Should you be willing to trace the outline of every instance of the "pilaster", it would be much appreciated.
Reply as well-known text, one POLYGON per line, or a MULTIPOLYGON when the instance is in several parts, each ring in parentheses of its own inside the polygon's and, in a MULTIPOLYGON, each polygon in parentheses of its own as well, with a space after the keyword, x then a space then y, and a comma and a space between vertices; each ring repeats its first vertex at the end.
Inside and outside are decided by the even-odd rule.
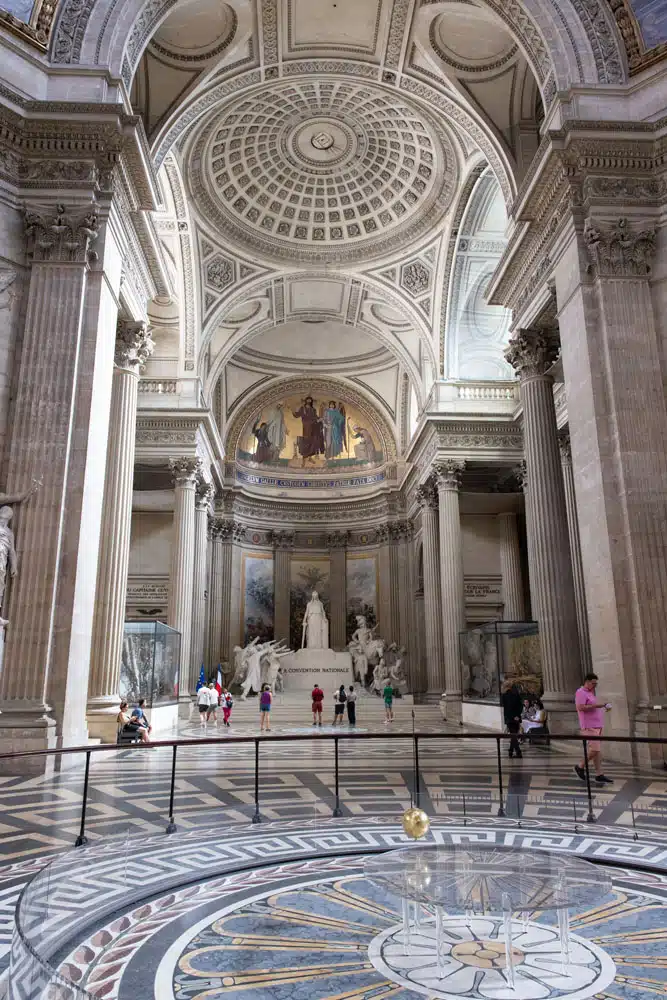
POLYGON ((346 586, 346 549, 348 538, 348 531, 335 531, 327 534, 327 546, 329 550, 330 564, 330 609, 331 613, 330 632, 330 645, 333 650, 345 650, 347 641, 346 626, 347 609, 346 586))
POLYGON ((191 649, 188 674, 180 683, 179 694, 182 699, 194 694, 204 657, 206 612, 207 558, 208 542, 208 525, 215 488, 203 478, 196 482, 195 497, 192 618, 191 649))
POLYGON ((290 631, 290 568, 292 552, 294 547, 295 532, 286 530, 273 531, 274 559, 274 634, 276 639, 289 639, 290 631))
POLYGON ((211 525, 211 558, 209 584, 209 667, 213 667, 229 659, 229 630, 232 577, 232 538, 233 522, 222 518, 215 518, 211 525))
POLYGON ((114 742, 117 727, 116 719, 119 703, 119 687, 124 627, 131 526, 137 396, 140 370, 152 353, 154 346, 145 322, 120 319, 117 324, 111 402, 109 442, 107 452, 103 515, 104 529, 101 534, 97 579, 87 711, 89 734, 106 742, 114 742))
POLYGON ((499 531, 500 555, 503 601, 504 605, 503 618, 507 621, 525 621, 524 591, 522 578, 520 550, 517 526, 517 516, 515 512, 504 512, 497 515, 497 519, 499 531))
POLYGON ((582 559, 575 487, 569 431, 564 430, 559 433, 560 450, 566 503, 576 610, 580 651, 584 675, 592 670, 592 663, 582 559))

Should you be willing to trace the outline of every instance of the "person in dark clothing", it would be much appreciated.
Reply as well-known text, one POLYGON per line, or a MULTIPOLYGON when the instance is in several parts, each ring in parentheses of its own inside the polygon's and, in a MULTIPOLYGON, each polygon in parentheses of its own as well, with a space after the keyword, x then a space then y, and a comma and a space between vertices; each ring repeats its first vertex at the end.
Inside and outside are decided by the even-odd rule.
POLYGON ((350 685, 347 695, 346 709, 347 709, 348 722, 351 727, 356 726, 356 703, 357 695, 353 685, 350 685))
POLYGON ((509 745, 509 757, 523 757, 518 737, 520 731, 522 710, 523 704, 521 695, 516 685, 509 681, 504 684, 501 696, 501 703, 505 724, 511 737, 509 745))

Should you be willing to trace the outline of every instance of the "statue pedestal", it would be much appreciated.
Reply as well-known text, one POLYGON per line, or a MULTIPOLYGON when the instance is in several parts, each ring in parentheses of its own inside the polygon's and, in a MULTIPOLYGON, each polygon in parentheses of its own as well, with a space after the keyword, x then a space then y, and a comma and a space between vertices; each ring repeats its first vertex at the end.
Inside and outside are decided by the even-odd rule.
POLYGON ((284 681, 285 693, 300 691, 310 691, 317 681, 326 694, 332 692, 343 684, 347 687, 354 682, 351 656, 349 652, 336 652, 330 649, 326 650, 302 649, 281 658, 281 671, 284 681))

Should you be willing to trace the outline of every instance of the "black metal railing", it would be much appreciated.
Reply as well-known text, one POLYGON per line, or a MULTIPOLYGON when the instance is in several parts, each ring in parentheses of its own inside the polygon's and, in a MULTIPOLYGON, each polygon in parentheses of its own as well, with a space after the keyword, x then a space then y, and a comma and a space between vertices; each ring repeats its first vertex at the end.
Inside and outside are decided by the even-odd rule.
MULTIPOLYGON (((176 833, 176 780, 179 749, 209 746, 226 746, 238 744, 254 745, 254 810, 251 820, 254 825, 264 821, 260 809, 260 779, 261 745, 266 744, 328 741, 333 743, 334 793, 333 817, 341 817, 339 741, 409 741, 413 762, 413 789, 410 795, 413 804, 420 805, 421 789, 419 764, 421 744, 433 740, 456 743, 461 740, 492 741, 496 743, 497 816, 506 818, 509 794, 504 782, 501 747, 513 738, 508 734, 480 733, 442 733, 434 732, 394 733, 390 732, 374 733, 352 731, 335 734, 273 734, 269 736, 204 736, 195 738, 159 740, 122 746, 110 744, 0 753, 0 768, 3 761, 16 761, 28 758, 51 757, 85 754, 85 762, 79 833, 75 841, 76 848, 88 843, 86 832, 86 818, 89 793, 91 759, 93 755, 115 752, 124 754, 149 752, 157 748, 172 748, 167 834, 176 833)), ((588 738, 577 735, 551 735, 550 743, 580 743, 583 751, 586 793, 585 823, 595 823, 593 787, 588 760, 588 738)), ((664 755, 667 739, 646 737, 602 736, 595 739, 606 744, 620 744, 638 747, 662 746, 664 755)), ((628 806, 636 830, 634 805, 630 799, 628 806)), ((527 802, 529 797, 513 795, 517 805, 522 798, 527 802)), ((463 815, 466 822, 466 798, 463 794, 463 815)), ((575 804, 575 826, 578 821, 575 804)), ((474 799, 468 795, 468 804, 474 799)))

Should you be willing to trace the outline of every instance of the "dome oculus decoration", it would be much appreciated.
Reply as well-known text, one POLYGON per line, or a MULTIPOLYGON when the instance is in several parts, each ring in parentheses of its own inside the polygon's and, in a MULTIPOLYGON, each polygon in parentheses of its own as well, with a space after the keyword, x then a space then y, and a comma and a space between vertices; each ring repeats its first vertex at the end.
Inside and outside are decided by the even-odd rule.
POLYGON ((205 213, 216 215, 242 240, 267 253, 304 249, 304 256, 327 255, 345 245, 348 260, 350 249, 358 244, 366 255, 370 242, 382 241, 400 230, 405 239, 419 236, 423 224, 433 225, 433 212, 447 209, 457 178, 456 155, 448 137, 428 116, 396 95, 371 86, 327 80, 315 82, 292 82, 262 91, 235 104, 210 124, 196 143, 192 158, 195 193, 205 213))

